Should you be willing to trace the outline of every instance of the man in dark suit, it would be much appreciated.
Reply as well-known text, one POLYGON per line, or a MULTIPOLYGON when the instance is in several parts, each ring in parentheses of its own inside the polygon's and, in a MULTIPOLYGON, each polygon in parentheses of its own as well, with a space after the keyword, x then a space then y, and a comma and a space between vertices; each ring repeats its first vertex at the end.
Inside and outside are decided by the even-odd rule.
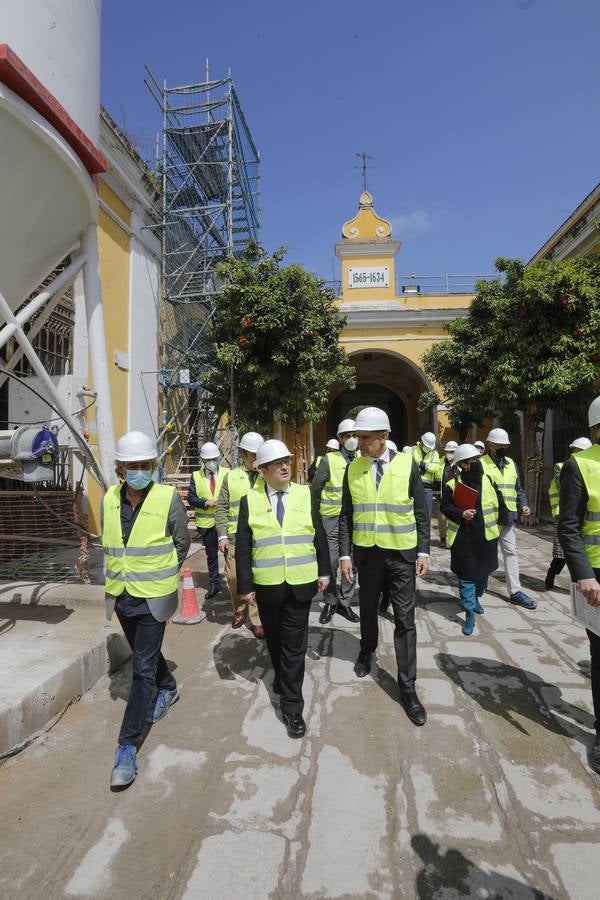
MULTIPOLYGON (((560 494, 557 532, 572 581, 577 584, 590 606, 600 607, 600 395, 590 404, 588 416, 592 446, 576 454, 564 464, 560 476, 560 494)), ((590 645, 592 698, 595 718, 596 738, 589 755, 590 767, 600 775, 600 636, 589 629, 587 633, 590 645)))
POLYGON ((308 635, 308 622, 311 602, 316 593, 327 588, 331 576, 327 541, 320 515, 313 509, 310 486, 291 483, 291 455, 285 444, 278 440, 267 440, 257 451, 256 462, 265 482, 261 489, 256 487, 240 500, 238 524, 236 536, 236 566, 238 589, 242 601, 257 604, 275 674, 273 689, 279 694, 283 719, 290 737, 303 737, 306 727, 302 714, 304 703, 302 693, 308 635))
POLYGON ((386 442, 390 428, 388 415, 376 407, 366 407, 356 416, 356 430, 362 455, 347 466, 343 484, 340 524, 340 564, 343 576, 349 582, 353 576, 351 552, 358 571, 361 636, 361 649, 354 668, 358 678, 367 675, 378 643, 378 602, 384 586, 388 587, 395 620, 394 640, 402 702, 409 718, 416 725, 426 724, 426 712, 417 695, 415 687, 416 672, 415 577, 425 575, 429 565, 429 513, 419 469, 410 455, 387 449, 386 442))

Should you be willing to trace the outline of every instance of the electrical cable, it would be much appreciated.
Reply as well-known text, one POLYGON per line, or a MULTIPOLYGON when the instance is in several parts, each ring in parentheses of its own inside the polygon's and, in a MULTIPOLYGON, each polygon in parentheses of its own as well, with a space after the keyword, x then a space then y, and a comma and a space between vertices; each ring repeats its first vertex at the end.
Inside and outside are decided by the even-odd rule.
MULTIPOLYGON (((57 421, 64 421, 62 416, 58 415, 41 421, 29 422, 31 421, 23 422, 16 422, 10 419, 9 424, 16 427, 27 425, 43 425, 57 421)), ((73 412, 72 415, 76 416, 86 412, 96 403, 97 398, 93 397, 90 404, 80 409, 73 412)), ((49 403, 45 399, 44 402, 49 403)))

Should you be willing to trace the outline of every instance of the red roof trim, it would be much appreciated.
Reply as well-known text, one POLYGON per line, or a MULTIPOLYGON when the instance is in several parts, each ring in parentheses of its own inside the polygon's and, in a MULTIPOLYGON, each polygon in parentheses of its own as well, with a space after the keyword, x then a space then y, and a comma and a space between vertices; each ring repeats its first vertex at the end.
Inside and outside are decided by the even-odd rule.
POLYGON ((107 170, 107 159, 78 126, 55 97, 51 94, 7 44, 0 44, 0 80, 43 116, 69 144, 77 154, 91 176, 107 170))

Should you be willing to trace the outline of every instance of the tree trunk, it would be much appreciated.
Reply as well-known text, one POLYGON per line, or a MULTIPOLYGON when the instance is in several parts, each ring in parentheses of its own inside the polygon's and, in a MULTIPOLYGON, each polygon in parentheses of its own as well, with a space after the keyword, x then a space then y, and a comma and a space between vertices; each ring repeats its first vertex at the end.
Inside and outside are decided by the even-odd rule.
POLYGON ((526 409, 523 420, 524 436, 524 485, 531 511, 529 521, 523 520, 529 525, 535 525, 539 521, 541 506, 541 496, 543 484, 543 468, 544 464, 543 453, 546 411, 532 406, 526 409))

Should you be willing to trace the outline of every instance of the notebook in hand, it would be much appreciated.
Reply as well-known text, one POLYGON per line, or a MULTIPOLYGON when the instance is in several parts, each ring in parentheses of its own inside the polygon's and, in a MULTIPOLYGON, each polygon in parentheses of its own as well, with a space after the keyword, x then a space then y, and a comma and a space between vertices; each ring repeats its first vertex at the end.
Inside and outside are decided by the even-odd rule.
POLYGON ((456 485, 453 494, 453 501, 456 506, 463 510, 476 508, 477 500, 479 492, 459 481, 456 485))
POLYGON ((600 637, 600 607, 591 606, 587 601, 576 582, 571 584, 571 609, 573 617, 581 624, 600 637))

